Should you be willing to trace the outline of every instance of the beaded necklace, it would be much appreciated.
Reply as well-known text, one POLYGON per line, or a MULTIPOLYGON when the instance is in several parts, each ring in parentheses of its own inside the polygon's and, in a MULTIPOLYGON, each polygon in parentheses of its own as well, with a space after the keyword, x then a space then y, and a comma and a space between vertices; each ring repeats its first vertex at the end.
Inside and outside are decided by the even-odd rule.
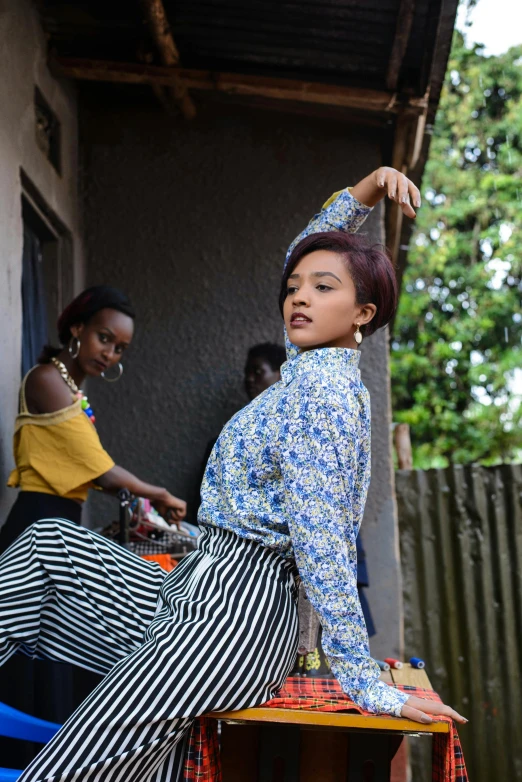
POLYGON ((87 397, 81 389, 79 389, 63 363, 56 358, 51 358, 51 363, 56 367, 64 381, 72 392, 76 399, 80 399, 83 412, 86 414, 93 424, 95 423, 95 418, 94 413, 88 401, 87 397))

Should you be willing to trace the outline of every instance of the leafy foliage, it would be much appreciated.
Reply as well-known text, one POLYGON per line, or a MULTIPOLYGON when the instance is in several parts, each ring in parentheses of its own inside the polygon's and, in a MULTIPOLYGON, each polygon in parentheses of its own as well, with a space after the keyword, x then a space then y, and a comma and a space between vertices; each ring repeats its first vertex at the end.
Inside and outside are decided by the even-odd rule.
POLYGON ((415 466, 423 468, 475 461, 490 463, 516 458, 522 447, 522 306, 522 45, 499 57, 484 57, 479 46, 465 48, 461 33, 456 32, 423 184, 423 201, 411 243, 401 300, 392 340, 392 384, 394 421, 410 423, 415 466))

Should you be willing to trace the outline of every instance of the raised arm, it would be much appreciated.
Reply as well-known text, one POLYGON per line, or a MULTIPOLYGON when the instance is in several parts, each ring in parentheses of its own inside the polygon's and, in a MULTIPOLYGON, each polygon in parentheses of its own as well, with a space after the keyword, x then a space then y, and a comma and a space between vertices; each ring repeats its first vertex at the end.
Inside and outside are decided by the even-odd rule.
MULTIPOLYGON (((341 231, 349 233, 356 233, 377 203, 387 196, 399 204, 406 217, 416 218, 416 214, 411 205, 419 207, 421 203, 420 193, 418 189, 405 175, 390 167, 381 167, 364 178, 353 187, 334 193, 325 203, 319 213, 315 215, 304 229, 289 246, 286 254, 285 267, 295 246, 309 234, 333 231, 341 231)), ((298 354, 298 349, 291 342, 285 330, 284 335, 288 359, 298 354)))
POLYGON ((312 218, 306 227, 289 246, 286 257, 285 265, 297 243, 310 234, 337 230, 352 233, 357 232, 375 205, 386 196, 398 203, 407 217, 415 218, 416 214, 412 206, 420 207, 421 201, 419 190, 405 175, 390 167, 381 167, 364 178, 353 187, 336 192, 324 204, 321 211, 312 218))

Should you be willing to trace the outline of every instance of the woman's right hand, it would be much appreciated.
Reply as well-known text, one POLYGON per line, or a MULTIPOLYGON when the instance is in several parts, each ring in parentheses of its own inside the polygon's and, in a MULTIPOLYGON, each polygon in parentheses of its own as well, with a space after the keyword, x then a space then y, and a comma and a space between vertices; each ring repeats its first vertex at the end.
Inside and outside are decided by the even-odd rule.
POLYGON ((186 515, 187 506, 185 501, 182 500, 169 493, 167 490, 163 490, 161 497, 152 503, 154 507, 166 521, 176 523, 182 520, 186 515))
POLYGON ((187 508, 186 502, 172 495, 165 489, 142 481, 122 467, 115 465, 112 469, 100 476, 95 482, 106 491, 114 493, 123 488, 128 489, 134 496, 148 498, 155 508, 166 521, 177 523, 185 517, 187 508))
POLYGON ((404 705, 401 712, 401 716, 416 722, 427 724, 433 722, 432 715, 449 717, 455 721, 462 724, 466 724, 468 720, 447 705, 426 699, 411 696, 404 705))

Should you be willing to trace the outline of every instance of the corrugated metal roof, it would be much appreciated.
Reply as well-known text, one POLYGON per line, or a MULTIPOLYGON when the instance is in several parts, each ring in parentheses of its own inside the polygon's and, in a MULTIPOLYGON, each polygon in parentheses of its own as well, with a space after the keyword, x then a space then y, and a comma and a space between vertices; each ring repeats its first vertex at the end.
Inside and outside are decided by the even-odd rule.
MULTIPOLYGON (((377 89, 386 87, 386 76, 396 30, 401 0, 368 0, 362 3, 351 0, 247 0, 163 0, 184 67, 210 70, 283 76, 377 89)), ((44 0, 41 13, 51 46, 62 56, 86 57, 134 62, 144 42, 154 50, 139 2, 119 2, 103 3, 98 0, 68 3, 44 0)), ((415 0, 411 36, 401 72, 399 88, 421 96, 426 90, 442 0, 415 0)))
POLYGON ((58 0, 44 0, 40 5, 40 13, 44 29, 48 36, 50 48, 65 56, 92 57, 106 57, 123 61, 136 61, 139 43, 148 38, 147 26, 138 3, 117 1, 105 3, 99 1, 63 3, 58 0))
MULTIPOLYGON (((390 162, 395 140, 418 131, 411 130, 427 96, 427 111, 417 130, 426 127, 416 164, 403 150, 403 161, 394 158, 396 166, 405 167, 417 182, 421 180, 430 144, 430 127, 435 118, 449 53, 458 0, 247 0, 162 0, 181 60, 177 68, 165 75, 165 64, 156 42, 152 38, 144 0, 78 0, 66 3, 61 0, 38 0, 43 26, 48 36, 55 71, 63 76, 89 81, 118 83, 119 90, 155 89, 163 103, 161 84, 184 97, 173 97, 185 117, 194 113, 193 90, 206 91, 212 99, 250 101, 259 106, 285 106, 285 110, 320 112, 325 116, 350 116, 352 120, 380 124, 384 129, 385 158, 390 162), (406 121, 400 125, 395 119, 401 111, 406 121), (310 82, 320 83, 317 91, 310 89, 310 82), (287 82, 298 81, 295 92, 287 82)), ((400 273, 406 264, 406 250, 412 225, 407 221, 403 222, 398 241, 396 227, 401 226, 392 206, 388 208, 387 228, 400 273)))
POLYGON ((246 4, 233 0, 194 0, 194 2, 166 2, 166 9, 174 27, 183 62, 186 67, 212 67, 218 70, 259 72, 261 67, 267 73, 310 79, 376 86, 383 83, 392 45, 399 0, 385 0, 377 10, 373 2, 363 6, 344 0, 336 2, 286 2, 279 4, 271 0, 255 0, 246 4))

